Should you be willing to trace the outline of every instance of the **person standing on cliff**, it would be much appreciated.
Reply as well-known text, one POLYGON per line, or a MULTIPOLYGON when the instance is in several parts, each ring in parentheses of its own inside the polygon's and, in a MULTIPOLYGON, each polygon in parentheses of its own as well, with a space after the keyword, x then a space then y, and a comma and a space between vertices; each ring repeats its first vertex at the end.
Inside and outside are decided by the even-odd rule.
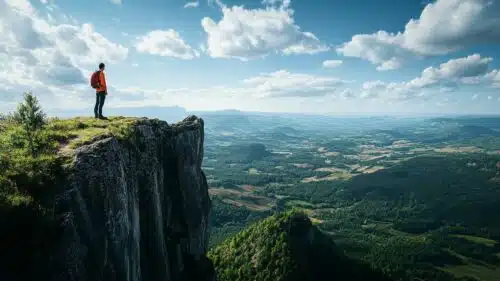
POLYGON ((96 70, 92 75, 90 81, 91 87, 96 90, 96 101, 94 109, 94 114, 96 118, 107 120, 107 117, 102 116, 102 111, 107 93, 107 86, 104 72, 105 68, 105 64, 100 62, 99 66, 99 70, 96 70))

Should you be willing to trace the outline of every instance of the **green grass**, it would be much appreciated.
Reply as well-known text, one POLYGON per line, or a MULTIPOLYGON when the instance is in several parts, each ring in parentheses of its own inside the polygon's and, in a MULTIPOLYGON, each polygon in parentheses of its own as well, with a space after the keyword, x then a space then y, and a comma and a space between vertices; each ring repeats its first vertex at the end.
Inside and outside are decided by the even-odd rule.
POLYGON ((290 208, 296 207, 310 209, 312 209, 316 206, 313 204, 305 201, 299 200, 290 200, 285 203, 286 208, 287 207, 291 207, 290 208))
POLYGON ((86 118, 78 117, 73 119, 57 119, 53 120, 47 125, 46 130, 55 137, 61 144, 65 144, 70 148, 75 148, 87 143, 97 136, 102 135, 106 135, 113 136, 119 139, 123 139, 130 136, 132 125, 136 123, 137 118, 113 117, 108 120, 103 120, 92 118, 86 118))
POLYGON ((490 247, 494 247, 498 242, 494 240, 482 237, 469 235, 457 235, 459 234, 451 236, 464 239, 473 243, 481 244, 490 247))
POLYGON ((500 267, 490 266, 492 267, 487 267, 482 265, 472 264, 466 265, 451 266, 441 267, 438 268, 444 271, 450 273, 459 278, 464 277, 473 277, 479 280, 484 281, 495 281, 499 280, 500 272, 500 267))
POLYGON ((428 237, 424 234, 414 234, 401 231, 393 228, 391 223, 379 222, 377 222, 368 224, 362 226, 363 229, 369 229, 373 230, 393 236, 399 237, 403 237, 409 241, 417 243, 425 243, 427 238, 428 237))
POLYGON ((469 258, 454 251, 450 249, 443 249, 443 250, 451 255, 456 257, 460 259, 463 263, 467 263, 469 262, 469 258))

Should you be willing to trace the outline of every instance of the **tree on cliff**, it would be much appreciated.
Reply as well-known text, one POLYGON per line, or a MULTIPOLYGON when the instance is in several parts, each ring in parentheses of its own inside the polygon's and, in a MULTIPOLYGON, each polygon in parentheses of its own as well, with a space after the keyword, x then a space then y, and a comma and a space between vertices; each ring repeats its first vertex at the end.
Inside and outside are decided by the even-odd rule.
POLYGON ((12 119, 18 123, 22 126, 23 132, 28 144, 28 148, 32 156, 35 157, 38 153, 39 134, 41 130, 46 123, 46 116, 39 104, 38 99, 30 92, 26 92, 28 93, 24 93, 24 101, 19 104, 16 111, 13 114, 12 119))

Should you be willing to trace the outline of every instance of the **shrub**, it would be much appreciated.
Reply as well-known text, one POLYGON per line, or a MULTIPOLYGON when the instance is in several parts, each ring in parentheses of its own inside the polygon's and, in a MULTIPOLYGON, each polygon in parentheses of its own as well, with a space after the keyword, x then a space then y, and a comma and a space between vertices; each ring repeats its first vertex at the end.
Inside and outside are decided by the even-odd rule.
POLYGON ((23 134, 27 141, 27 145, 30 152, 33 157, 37 155, 42 148, 40 147, 39 134, 43 127, 46 123, 46 116, 38 102, 38 99, 30 92, 24 93, 24 101, 18 105, 18 109, 14 113, 12 117, 13 120, 21 125, 23 130, 23 134))

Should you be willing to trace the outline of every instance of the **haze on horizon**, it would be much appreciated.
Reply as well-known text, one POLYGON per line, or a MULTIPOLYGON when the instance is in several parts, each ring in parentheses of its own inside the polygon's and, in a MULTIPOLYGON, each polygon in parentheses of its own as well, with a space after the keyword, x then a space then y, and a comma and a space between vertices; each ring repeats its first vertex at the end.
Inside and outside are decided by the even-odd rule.
POLYGON ((438 0, 423 4, 420 0, 402 1, 338 1, 318 0, 312 5, 304 0, 265 0, 261 1, 235 0, 164 1, 114 0, 63 1, 55 0, 0 0, 0 61, 2 65, 0 80, 0 112, 12 111, 26 90, 35 93, 49 114, 62 111, 67 113, 92 112, 94 94, 88 83, 89 76, 101 61, 106 63, 107 78, 110 88, 106 108, 128 107, 132 116, 137 108, 181 106, 189 111, 208 111, 230 109, 247 111, 286 112, 346 115, 395 114, 500 114, 500 30, 497 25, 500 20, 500 0, 438 0))

